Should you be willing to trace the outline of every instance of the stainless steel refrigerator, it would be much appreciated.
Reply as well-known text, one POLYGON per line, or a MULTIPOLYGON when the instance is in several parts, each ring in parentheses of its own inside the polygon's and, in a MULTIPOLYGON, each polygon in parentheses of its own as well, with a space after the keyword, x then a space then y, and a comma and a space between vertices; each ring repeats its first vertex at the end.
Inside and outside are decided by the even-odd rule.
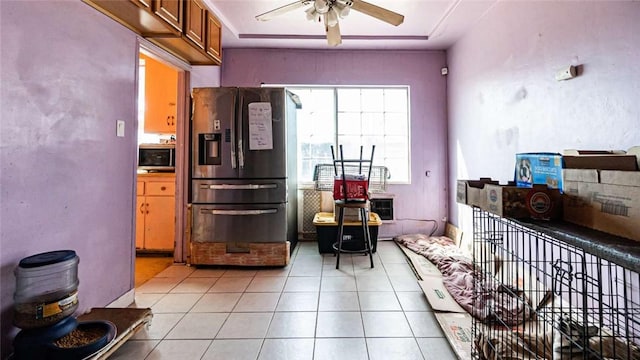
MULTIPOLYGON (((273 243, 289 241, 292 251, 297 241, 297 195, 296 123, 295 119, 296 109, 300 104, 295 95, 282 88, 196 88, 192 89, 191 186, 190 192, 192 208, 191 242, 203 246, 210 243, 225 243, 226 253, 248 253, 250 243, 273 243)), ((217 260, 199 260, 200 263, 216 264, 217 260)))

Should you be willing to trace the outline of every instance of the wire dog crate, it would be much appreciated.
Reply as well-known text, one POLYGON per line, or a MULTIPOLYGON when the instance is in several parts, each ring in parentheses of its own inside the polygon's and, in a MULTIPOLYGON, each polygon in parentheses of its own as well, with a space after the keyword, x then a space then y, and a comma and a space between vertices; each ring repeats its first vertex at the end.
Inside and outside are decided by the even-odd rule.
MULTIPOLYGON (((315 166, 313 179, 315 186, 315 190, 322 191, 333 191, 334 187, 334 180, 338 175, 338 177, 342 176, 342 167, 338 166, 334 168, 334 164, 319 164, 315 166), (336 176, 336 171, 338 172, 336 176)), ((372 166, 371 171, 368 190, 374 193, 381 193, 386 191, 387 181, 390 175, 387 167, 381 166, 372 166)), ((369 169, 369 165, 364 163, 362 164, 344 164, 344 171, 346 175, 358 175, 368 173, 369 169)))
POLYGON ((480 359, 640 359, 640 274, 640 259, 638 245, 624 239, 581 230, 568 224, 548 225, 505 219, 474 207, 473 255, 476 266, 474 281, 474 307, 479 315, 473 318, 473 357, 480 359))

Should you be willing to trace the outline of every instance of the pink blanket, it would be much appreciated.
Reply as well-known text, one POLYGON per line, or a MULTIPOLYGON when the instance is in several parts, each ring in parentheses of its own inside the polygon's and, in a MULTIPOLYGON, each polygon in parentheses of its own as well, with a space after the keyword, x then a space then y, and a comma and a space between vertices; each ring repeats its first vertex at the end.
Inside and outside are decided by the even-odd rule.
POLYGON ((474 267, 472 256, 462 250, 454 244, 453 240, 443 236, 430 237, 422 234, 413 234, 395 237, 395 241, 417 253, 422 255, 435 264, 442 274, 444 285, 458 304, 473 316, 486 322, 493 322, 498 321, 510 326, 522 323, 533 316, 533 312, 528 300, 522 292, 515 288, 498 283, 491 277, 486 277, 474 267))

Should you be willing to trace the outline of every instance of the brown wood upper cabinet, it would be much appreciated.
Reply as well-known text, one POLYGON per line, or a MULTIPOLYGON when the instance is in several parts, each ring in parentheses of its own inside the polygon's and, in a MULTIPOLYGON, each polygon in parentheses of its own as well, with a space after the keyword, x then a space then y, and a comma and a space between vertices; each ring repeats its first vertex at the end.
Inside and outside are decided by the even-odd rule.
POLYGON ((185 35, 196 45, 202 49, 205 49, 206 25, 207 13, 208 13, 207 9, 200 0, 186 0, 186 17, 187 19, 185 23, 185 35))
POLYGON ((142 8, 145 8, 151 11, 151 0, 132 0, 130 1, 142 8))
POLYGON ((222 57, 221 54, 221 25, 219 21, 216 16, 212 13, 208 11, 207 22, 206 51, 210 55, 214 57, 217 61, 221 62, 222 57))
POLYGON ((182 32, 183 26, 184 0, 154 0, 154 12, 177 30, 182 32))
POLYGON ((214 14, 207 8, 203 0, 82 0, 88 4, 137 33, 189 63, 196 65, 221 65, 221 24, 214 14))

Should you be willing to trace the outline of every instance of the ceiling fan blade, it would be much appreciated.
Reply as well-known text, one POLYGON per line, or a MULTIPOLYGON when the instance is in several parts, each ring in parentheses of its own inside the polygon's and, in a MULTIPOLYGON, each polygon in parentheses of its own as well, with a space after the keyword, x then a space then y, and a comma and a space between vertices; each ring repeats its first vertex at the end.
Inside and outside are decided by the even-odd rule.
POLYGON ((355 10, 383 21, 395 26, 402 24, 404 20, 404 16, 402 15, 361 0, 352 0, 351 8, 355 10))
POLYGON ((256 16, 255 18, 260 21, 267 21, 273 18, 288 12, 295 10, 311 3, 311 0, 299 0, 297 1, 280 7, 256 16))
POLYGON ((325 25, 327 38, 328 45, 333 46, 337 46, 341 44, 341 42, 342 44, 340 31, 338 22, 337 24, 336 22, 335 26, 331 26, 325 25))

